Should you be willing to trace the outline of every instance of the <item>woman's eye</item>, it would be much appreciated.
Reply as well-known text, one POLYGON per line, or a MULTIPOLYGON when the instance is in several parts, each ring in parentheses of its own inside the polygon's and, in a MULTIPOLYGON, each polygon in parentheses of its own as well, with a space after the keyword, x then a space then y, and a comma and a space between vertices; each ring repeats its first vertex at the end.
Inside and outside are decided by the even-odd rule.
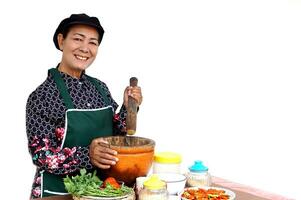
POLYGON ((90 44, 97 46, 98 46, 98 43, 94 42, 90 42, 90 44))

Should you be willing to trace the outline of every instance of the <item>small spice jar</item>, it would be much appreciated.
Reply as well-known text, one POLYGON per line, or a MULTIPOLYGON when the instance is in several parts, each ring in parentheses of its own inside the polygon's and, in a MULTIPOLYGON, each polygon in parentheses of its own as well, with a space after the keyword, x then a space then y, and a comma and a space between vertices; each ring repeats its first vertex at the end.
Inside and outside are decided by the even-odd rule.
POLYGON ((187 178, 187 186, 191 187, 206 186, 210 186, 211 184, 211 176, 208 171, 208 167, 204 166, 202 162, 203 161, 198 160, 197 159, 191 167, 189 167, 189 172, 186 174, 187 178))
POLYGON ((154 157, 153 168, 153 172, 154 174, 163 173, 181 173, 181 165, 182 159, 180 154, 173 152, 158 152, 160 153, 155 153, 154 157))
POLYGON ((139 193, 139 200, 166 200, 168 199, 168 195, 167 186, 165 182, 159 179, 158 175, 157 175, 153 174, 155 175, 150 176, 150 178, 146 180, 143 184, 143 188, 139 193))

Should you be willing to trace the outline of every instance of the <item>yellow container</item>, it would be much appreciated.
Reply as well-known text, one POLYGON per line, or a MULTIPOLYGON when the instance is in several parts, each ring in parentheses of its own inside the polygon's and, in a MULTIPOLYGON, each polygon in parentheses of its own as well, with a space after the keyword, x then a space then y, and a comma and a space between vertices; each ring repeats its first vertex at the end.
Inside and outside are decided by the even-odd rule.
POLYGON ((153 165, 153 172, 154 174, 161 173, 181 173, 181 166, 182 158, 180 154, 173 152, 157 152, 159 153, 155 153, 153 165))
POLYGON ((168 195, 166 183, 164 181, 160 180, 158 176, 154 174, 155 175, 153 175, 143 183, 143 189, 140 191, 139 196, 139 200, 166 200, 168 199, 168 195))

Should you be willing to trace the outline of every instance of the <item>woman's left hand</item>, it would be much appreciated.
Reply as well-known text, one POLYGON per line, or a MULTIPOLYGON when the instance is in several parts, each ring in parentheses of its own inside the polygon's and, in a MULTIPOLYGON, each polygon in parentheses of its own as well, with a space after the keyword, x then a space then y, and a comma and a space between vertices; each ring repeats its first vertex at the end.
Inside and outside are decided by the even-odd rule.
POLYGON ((124 94, 124 103, 123 103, 127 109, 128 105, 128 100, 129 96, 133 98, 134 98, 137 103, 137 106, 140 106, 142 102, 142 100, 143 96, 142 98, 141 88, 139 86, 131 87, 133 86, 129 86, 125 89, 124 94))

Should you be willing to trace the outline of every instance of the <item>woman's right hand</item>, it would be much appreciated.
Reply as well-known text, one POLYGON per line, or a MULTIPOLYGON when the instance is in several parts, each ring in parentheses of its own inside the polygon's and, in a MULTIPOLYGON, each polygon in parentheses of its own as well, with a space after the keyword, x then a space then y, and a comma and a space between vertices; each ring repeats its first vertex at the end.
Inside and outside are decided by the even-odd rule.
POLYGON ((97 167, 101 169, 107 169, 111 167, 111 165, 115 165, 118 160, 117 156, 116 158, 117 152, 109 147, 109 143, 105 140, 102 138, 95 138, 91 143, 89 149, 89 155, 91 163, 96 167, 97 167))

